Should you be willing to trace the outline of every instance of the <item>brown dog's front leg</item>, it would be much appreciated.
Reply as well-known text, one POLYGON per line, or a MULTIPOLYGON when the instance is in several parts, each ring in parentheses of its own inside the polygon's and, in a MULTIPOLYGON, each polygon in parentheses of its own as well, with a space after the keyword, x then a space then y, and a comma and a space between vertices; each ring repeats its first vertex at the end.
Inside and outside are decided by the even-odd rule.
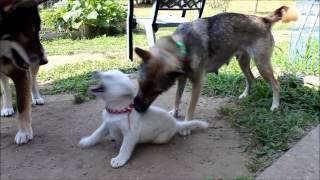
POLYGON ((32 140, 33 136, 32 124, 31 119, 31 98, 30 85, 30 81, 29 72, 27 71, 23 71, 17 70, 17 72, 11 74, 10 78, 11 77, 15 85, 17 98, 17 106, 19 114, 18 131, 15 137, 15 142, 18 144, 22 144, 26 143, 31 140, 32 140))
POLYGON ((189 105, 188 106, 187 112, 185 118, 185 120, 190 120, 194 117, 193 116, 197 102, 198 101, 201 90, 202 82, 197 82, 192 84, 192 94, 189 105))
POLYGON ((183 93, 186 83, 187 79, 186 77, 180 77, 177 81, 178 83, 176 93, 174 107, 175 108, 168 113, 172 114, 172 115, 177 118, 178 117, 180 102, 181 104, 181 100, 183 93))
MULTIPOLYGON (((199 76, 198 80, 194 81, 192 81, 192 93, 191 97, 186 114, 185 118, 185 122, 186 121, 193 119, 193 115, 195 110, 196 105, 198 101, 200 94, 203 82, 203 75, 199 76)), ((183 130, 185 131, 181 131, 180 134, 181 135, 185 136, 190 134, 191 133, 190 130, 183 130)))

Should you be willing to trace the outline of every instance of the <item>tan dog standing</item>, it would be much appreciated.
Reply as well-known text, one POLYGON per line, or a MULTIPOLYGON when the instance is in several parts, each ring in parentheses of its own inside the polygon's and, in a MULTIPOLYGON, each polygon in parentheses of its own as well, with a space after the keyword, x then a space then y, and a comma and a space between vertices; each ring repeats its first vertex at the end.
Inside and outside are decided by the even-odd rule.
MULTIPOLYGON (((272 25, 280 20, 284 22, 292 21, 297 19, 297 12, 292 10, 286 6, 282 6, 266 17, 262 17, 233 13, 223 13, 210 17, 199 19, 189 23, 180 24, 172 36, 163 37, 158 40, 154 47, 147 51, 136 47, 135 51, 142 59, 139 75, 139 83, 140 89, 134 101, 134 106, 137 111, 142 112, 146 111, 152 102, 162 93, 172 86, 177 79, 178 84, 174 108, 172 112, 174 116, 177 116, 181 99, 187 79, 191 80, 192 86, 192 94, 185 117, 185 121, 192 119, 202 86, 205 73, 212 72, 217 73, 219 68, 224 64, 228 64, 233 56, 236 56, 241 69, 246 78, 246 88, 239 98, 245 97, 248 95, 253 77, 250 67, 250 59, 254 59, 257 67, 263 78, 272 86, 273 98, 271 112, 279 107, 279 83, 274 77, 270 59, 273 51, 274 41, 271 32, 272 25)), ((191 132, 188 130, 180 133, 187 136, 191 132)))

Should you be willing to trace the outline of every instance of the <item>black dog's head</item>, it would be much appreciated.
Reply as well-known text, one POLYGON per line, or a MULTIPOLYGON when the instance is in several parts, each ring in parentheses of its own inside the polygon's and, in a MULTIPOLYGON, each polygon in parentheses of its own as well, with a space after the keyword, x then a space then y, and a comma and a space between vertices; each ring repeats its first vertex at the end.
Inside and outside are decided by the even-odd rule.
POLYGON ((1 0, 0 5, 0 41, 3 43, 7 43, 7 45, 3 45, 2 47, 11 47, 6 53, 12 54, 9 58, 14 64, 20 68, 25 68, 24 64, 46 64, 47 60, 42 46, 40 42, 39 34, 40 28, 40 18, 38 10, 38 4, 44 2, 39 0, 1 0))

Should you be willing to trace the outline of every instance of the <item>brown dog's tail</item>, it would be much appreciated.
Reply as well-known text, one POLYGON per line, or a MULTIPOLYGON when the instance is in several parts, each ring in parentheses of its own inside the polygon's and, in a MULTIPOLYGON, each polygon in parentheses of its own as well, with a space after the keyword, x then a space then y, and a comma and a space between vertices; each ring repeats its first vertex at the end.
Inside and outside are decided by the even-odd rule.
POLYGON ((286 6, 283 6, 277 9, 273 12, 267 16, 263 18, 265 21, 265 22, 273 24, 281 20, 282 20, 283 23, 287 23, 291 21, 296 21, 298 18, 298 11, 294 8, 290 8, 286 6))

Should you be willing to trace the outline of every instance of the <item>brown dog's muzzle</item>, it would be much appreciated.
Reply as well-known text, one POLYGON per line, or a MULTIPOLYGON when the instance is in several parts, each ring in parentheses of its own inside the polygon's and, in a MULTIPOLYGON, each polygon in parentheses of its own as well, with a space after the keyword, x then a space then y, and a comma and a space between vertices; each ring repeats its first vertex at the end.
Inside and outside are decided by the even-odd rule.
POLYGON ((141 112, 145 112, 149 107, 151 103, 145 103, 141 97, 136 96, 134 99, 134 107, 136 111, 141 112))

